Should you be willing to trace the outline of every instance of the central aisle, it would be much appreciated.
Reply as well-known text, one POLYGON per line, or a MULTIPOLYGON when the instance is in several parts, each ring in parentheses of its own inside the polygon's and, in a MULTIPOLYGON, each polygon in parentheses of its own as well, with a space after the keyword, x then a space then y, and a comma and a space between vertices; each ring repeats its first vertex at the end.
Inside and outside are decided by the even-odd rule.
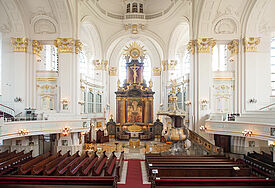
POLYGON ((140 165, 141 160, 133 159, 129 159, 128 162, 127 174, 126 179, 126 184, 123 185, 121 184, 118 185, 118 188, 137 188, 150 188, 150 185, 145 185, 142 183, 142 179, 141 164, 140 165))

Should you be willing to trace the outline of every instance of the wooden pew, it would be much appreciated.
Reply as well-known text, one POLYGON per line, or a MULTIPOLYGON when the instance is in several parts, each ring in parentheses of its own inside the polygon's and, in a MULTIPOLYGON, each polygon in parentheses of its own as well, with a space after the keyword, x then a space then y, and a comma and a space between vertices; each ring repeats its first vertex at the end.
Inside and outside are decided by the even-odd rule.
POLYGON ((20 175, 24 175, 31 171, 33 166, 34 165, 38 163, 42 160, 48 157, 49 155, 50 157, 50 152, 47 153, 42 155, 40 155, 31 160, 26 163, 22 164, 18 169, 18 174, 20 175))
POLYGON ((86 176, 90 174, 92 170, 98 159, 98 157, 95 151, 94 154, 89 158, 88 159, 83 165, 84 166, 80 167, 79 171, 82 176, 86 176))
POLYGON ((100 176, 102 172, 103 171, 107 160, 106 151, 104 151, 101 155, 99 159, 97 161, 92 171, 92 175, 95 176, 100 176))
POLYGON ((115 156, 114 151, 113 151, 111 155, 107 161, 104 172, 104 176, 112 176, 112 175, 114 171, 115 170, 117 157, 115 156))
POLYGON ((31 173, 33 175, 37 175, 41 173, 44 169, 47 164, 60 156, 61 156, 61 152, 60 150, 57 154, 53 155, 50 156, 41 161, 33 166, 31 173))
POLYGON ((5 156, 0 159, 0 163, 2 163, 16 157, 24 154, 24 150, 18 153, 16 153, 16 150, 12 152, 5 156))
POLYGON ((65 173, 69 167, 73 164, 74 164, 75 160, 76 162, 77 160, 80 156, 79 157, 79 152, 78 150, 75 154, 69 157, 59 166, 58 167, 55 173, 55 175, 59 176, 65 174, 65 173))
POLYGON ((88 162, 89 157, 88 155, 88 151, 86 151, 85 154, 84 154, 80 157, 78 159, 75 163, 70 166, 67 172, 67 175, 70 176, 74 175, 78 172, 79 168, 83 166, 84 165, 87 160, 88 162))
POLYGON ((124 151, 122 151, 120 155, 120 157, 118 163, 116 167, 116 176, 118 177, 118 181, 120 181, 121 176, 124 163, 124 151))
POLYGON ((5 151, 0 153, 0 158, 2 158, 7 155, 9 154, 8 150, 5 151))
POLYGON ((46 165, 43 172, 43 175, 50 175, 55 171, 59 164, 63 162, 64 160, 70 156, 70 151, 69 151, 63 155, 58 157, 54 160, 47 164, 46 165))
POLYGON ((16 157, 11 159, 7 161, 6 161, 0 165, 0 175, 2 175, 14 169, 15 165, 17 165, 17 164, 26 160, 30 158, 32 158, 32 151, 31 151, 27 153, 16 157))

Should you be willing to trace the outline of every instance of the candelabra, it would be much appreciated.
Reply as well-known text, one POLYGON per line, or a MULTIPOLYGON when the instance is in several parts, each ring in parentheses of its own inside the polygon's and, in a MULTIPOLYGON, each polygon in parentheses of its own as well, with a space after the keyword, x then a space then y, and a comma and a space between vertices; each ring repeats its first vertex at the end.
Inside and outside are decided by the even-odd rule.
POLYGON ((72 128, 65 126, 67 127, 63 127, 61 131, 64 136, 69 136, 67 135, 71 132, 72 128))
POLYGON ((246 130, 242 131, 242 134, 245 136, 252 136, 253 133, 252 130, 244 129, 246 130))

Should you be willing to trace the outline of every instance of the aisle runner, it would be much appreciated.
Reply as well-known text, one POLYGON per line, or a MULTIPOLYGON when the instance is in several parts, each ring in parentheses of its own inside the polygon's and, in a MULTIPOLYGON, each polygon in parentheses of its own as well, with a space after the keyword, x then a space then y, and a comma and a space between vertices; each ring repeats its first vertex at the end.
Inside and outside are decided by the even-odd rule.
POLYGON ((132 159, 128 160, 128 164, 126 180, 126 184, 123 185, 121 184, 118 185, 118 188, 150 188, 150 185, 143 185, 142 180, 141 166, 140 163, 141 160, 130 160, 132 159))

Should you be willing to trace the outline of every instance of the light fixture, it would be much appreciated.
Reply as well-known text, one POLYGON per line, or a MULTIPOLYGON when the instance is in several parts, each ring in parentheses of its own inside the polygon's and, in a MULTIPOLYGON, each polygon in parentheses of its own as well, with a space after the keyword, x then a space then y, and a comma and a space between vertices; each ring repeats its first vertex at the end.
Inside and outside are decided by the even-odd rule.
POLYGON ((192 102, 188 100, 188 101, 185 102, 185 104, 189 106, 190 104, 191 106, 192 102))
POLYGON ((66 127, 63 127, 61 131, 64 136, 69 136, 67 135, 71 132, 72 128, 68 126, 64 126, 66 127))
POLYGON ((252 130, 244 129, 246 130, 242 131, 242 134, 245 136, 251 136, 253 134, 252 130))
POLYGON ((26 135, 30 132, 26 129, 20 129, 16 132, 20 135, 26 135))
POLYGON ((14 97, 14 102, 22 102, 24 100, 20 97, 16 97, 15 99, 14 97))
POLYGON ((207 130, 206 126, 200 126, 200 129, 199 127, 200 131, 204 131, 207 130))
POLYGON ((252 98, 247 101, 252 104, 253 103, 257 103, 257 98, 256 100, 253 96, 252 98))
POLYGON ((68 104, 69 103, 69 99, 67 98, 62 98, 61 101, 62 104, 68 104))
POLYGON ((200 100, 201 105, 207 105, 208 104, 208 100, 206 99, 201 99, 201 102, 200 100))

